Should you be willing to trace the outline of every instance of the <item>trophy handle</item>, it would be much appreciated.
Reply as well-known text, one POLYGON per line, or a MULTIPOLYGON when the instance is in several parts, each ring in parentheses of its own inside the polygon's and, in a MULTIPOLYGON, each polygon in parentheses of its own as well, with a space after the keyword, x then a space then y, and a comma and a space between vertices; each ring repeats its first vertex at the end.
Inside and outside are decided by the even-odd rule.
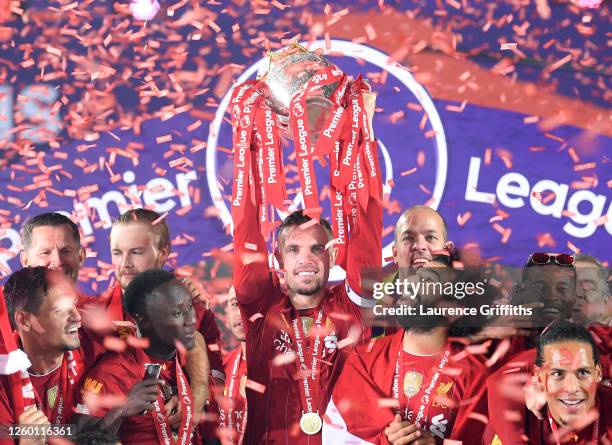
POLYGON ((371 139, 375 139, 373 128, 373 117, 375 112, 376 104, 375 105, 376 99, 376 93, 367 91, 363 93, 363 99, 364 107, 367 113, 368 120, 369 132, 371 139))

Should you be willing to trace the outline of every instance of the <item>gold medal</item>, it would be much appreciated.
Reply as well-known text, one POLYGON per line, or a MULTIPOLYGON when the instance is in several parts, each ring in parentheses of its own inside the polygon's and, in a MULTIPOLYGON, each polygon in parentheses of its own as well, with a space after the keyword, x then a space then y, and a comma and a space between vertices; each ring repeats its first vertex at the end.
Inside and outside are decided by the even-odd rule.
POLYGON ((318 413, 312 412, 303 413, 300 420, 300 427, 303 432, 308 435, 313 435, 318 433, 321 429, 323 424, 322 420, 318 413))

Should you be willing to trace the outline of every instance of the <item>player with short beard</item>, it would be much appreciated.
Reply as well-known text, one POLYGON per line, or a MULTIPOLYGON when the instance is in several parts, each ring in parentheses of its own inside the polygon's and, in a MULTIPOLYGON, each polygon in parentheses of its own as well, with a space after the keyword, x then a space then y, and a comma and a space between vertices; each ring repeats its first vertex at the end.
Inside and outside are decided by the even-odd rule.
POLYGON ((359 223, 352 230, 347 250, 347 280, 331 289, 327 287, 330 270, 334 264, 336 250, 331 242, 332 230, 327 220, 314 221, 301 210, 291 213, 278 228, 278 250, 276 256, 285 277, 287 293, 283 292, 278 279, 269 269, 267 247, 257 222, 258 208, 247 198, 244 219, 234 228, 234 285, 246 330, 247 374, 253 383, 247 386, 248 420, 244 442, 250 444, 269 443, 316 444, 321 442, 322 417, 334 383, 342 367, 343 357, 337 346, 339 341, 351 346, 370 337, 369 328, 362 327, 362 314, 359 306, 370 302, 361 296, 360 274, 363 267, 380 268, 382 261, 382 208, 380 200, 370 198, 366 211, 360 208, 359 223), (296 367, 312 369, 314 363, 315 371, 307 376, 298 373, 296 367), (312 357, 316 344, 318 357, 312 357))

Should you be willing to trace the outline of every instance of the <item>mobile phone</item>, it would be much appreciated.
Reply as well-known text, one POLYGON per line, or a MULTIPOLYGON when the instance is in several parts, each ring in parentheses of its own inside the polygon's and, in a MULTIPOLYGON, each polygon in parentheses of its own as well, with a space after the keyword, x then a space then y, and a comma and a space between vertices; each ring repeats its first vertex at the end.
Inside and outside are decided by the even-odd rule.
POLYGON ((156 363, 147 363, 143 366, 145 366, 145 374, 143 380, 154 378, 156 379, 159 378, 161 370, 161 365, 156 363))

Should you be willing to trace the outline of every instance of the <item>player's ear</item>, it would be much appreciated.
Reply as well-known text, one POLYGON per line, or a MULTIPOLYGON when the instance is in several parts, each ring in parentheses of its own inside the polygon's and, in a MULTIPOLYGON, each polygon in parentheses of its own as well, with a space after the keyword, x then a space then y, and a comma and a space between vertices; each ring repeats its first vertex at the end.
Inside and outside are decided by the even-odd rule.
POLYGON ((336 247, 330 246, 329 252, 330 256, 330 269, 334 267, 335 266, 338 253, 338 249, 336 247))
POLYGON ((141 330, 140 328, 148 329, 150 327, 150 323, 148 319, 148 318, 141 314, 135 314, 135 318, 138 329, 139 327, 139 331, 141 330))
POLYGON ((452 252, 454 248, 454 242, 452 241, 447 241, 444 246, 444 248, 448 250, 450 252, 452 252))
POLYGON ((534 368, 534 373, 532 377, 531 378, 531 383, 536 384, 540 384, 543 386, 545 386, 546 375, 543 368, 539 366, 536 365, 534 368))
POLYGON ((166 246, 162 248, 159 255, 160 268, 163 267, 163 266, 168 260, 170 252, 170 248, 167 246, 166 246))
POLYGON ((29 332, 31 329, 31 322, 30 318, 31 314, 27 312, 19 310, 16 310, 14 314, 14 319, 16 327, 20 330, 24 332, 29 332))
POLYGON ((279 251, 280 245, 279 248, 275 249, 274 254, 274 256, 278 264, 280 269, 284 269, 284 265, 281 252, 279 251))
POLYGON ((86 250, 81 246, 79 246, 79 268, 82 266, 86 258, 86 250))
POLYGON ((28 262, 28 257, 25 251, 23 249, 20 253, 20 258, 21 266, 23 267, 27 267, 29 266, 28 262))
POLYGON ((597 382, 601 382, 603 377, 602 368, 600 363, 596 365, 595 370, 595 374, 596 380, 597 382))
POLYGON ((393 260, 396 265, 398 264, 397 257, 397 251, 396 244, 394 241, 392 248, 392 250, 393 260))

